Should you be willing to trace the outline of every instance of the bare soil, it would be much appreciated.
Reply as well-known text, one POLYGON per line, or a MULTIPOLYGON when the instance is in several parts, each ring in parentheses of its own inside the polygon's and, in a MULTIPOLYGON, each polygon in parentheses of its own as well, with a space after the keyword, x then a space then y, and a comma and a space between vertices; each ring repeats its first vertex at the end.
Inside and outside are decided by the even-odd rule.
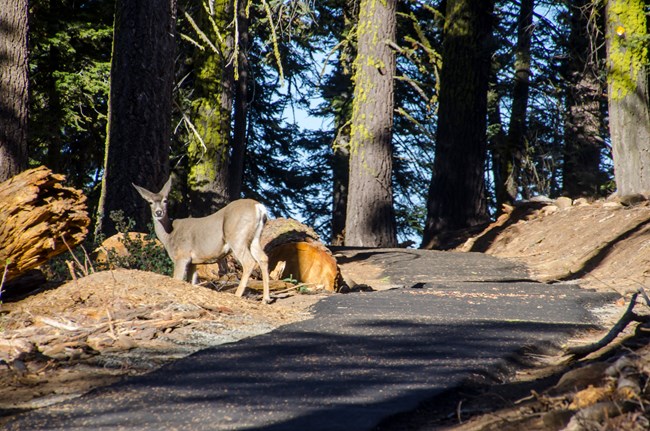
MULTIPOLYGON (((330 293, 299 294, 296 290, 275 294, 279 298, 271 305, 263 305, 256 295, 241 300, 233 295, 235 283, 218 286, 195 286, 153 273, 128 270, 114 270, 95 273, 19 301, 1 304, 0 314, 0 415, 7 417, 22 410, 36 408, 75 397, 95 387, 110 384, 126 376, 146 373, 168 362, 204 348, 264 333, 286 324, 309 318, 311 305, 330 293)), ((650 422, 644 406, 650 406, 647 384, 650 373, 650 347, 629 328, 614 345, 579 361, 563 356, 540 358, 542 366, 522 370, 509 381, 472 385, 422 407, 419 411, 387 421, 379 429, 532 430, 583 429, 569 423, 580 412, 598 404, 609 411, 597 418, 600 429, 648 429, 650 422), (612 370, 607 376, 603 370, 624 354, 631 358, 630 369, 640 390, 621 391, 616 387, 622 373, 612 370), (566 382, 559 389, 555 384, 570 369, 579 369, 599 363, 588 376, 566 382), (619 348, 625 337, 637 342, 631 347, 619 348)), ((612 325, 623 312, 632 292, 645 285, 650 277, 650 207, 646 201, 630 206, 601 201, 591 203, 580 201, 568 206, 555 202, 533 203, 517 207, 457 249, 465 251, 479 251, 527 264, 535 278, 548 282, 577 282, 583 287, 622 294, 622 299, 604 325, 612 325)), ((357 261, 340 266, 349 284, 384 288, 391 282, 382 275, 382 268, 357 261)), ((603 337, 605 330, 591 334, 591 339, 573 340, 574 345, 603 337)), ((648 307, 639 303, 638 311, 648 307)))

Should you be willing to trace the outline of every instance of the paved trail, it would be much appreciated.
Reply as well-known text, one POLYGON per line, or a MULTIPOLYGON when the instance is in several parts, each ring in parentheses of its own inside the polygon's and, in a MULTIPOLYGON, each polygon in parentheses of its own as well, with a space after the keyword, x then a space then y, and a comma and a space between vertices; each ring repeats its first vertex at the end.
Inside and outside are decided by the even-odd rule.
POLYGON ((497 372, 507 364, 507 359, 525 347, 540 347, 558 343, 577 331, 597 323, 590 310, 612 300, 612 296, 583 290, 574 285, 546 285, 529 281, 524 268, 482 254, 433 252, 414 250, 345 251, 346 259, 363 259, 383 266, 392 283, 403 287, 391 290, 330 296, 316 304, 314 319, 286 326, 267 334, 201 351, 148 375, 129 379, 117 385, 97 390, 78 399, 22 415, 8 425, 8 430, 253 430, 371 430, 385 417, 417 407, 420 402, 457 386, 472 376, 497 372))

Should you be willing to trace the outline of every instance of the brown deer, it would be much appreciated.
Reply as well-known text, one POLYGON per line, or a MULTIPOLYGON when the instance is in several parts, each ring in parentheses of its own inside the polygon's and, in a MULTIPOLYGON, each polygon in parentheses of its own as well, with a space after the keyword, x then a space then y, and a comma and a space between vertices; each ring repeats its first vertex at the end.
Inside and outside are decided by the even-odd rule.
POLYGON ((268 258, 260 245, 260 237, 265 223, 268 217, 266 208, 259 202, 249 199, 235 200, 214 214, 205 217, 170 220, 168 213, 167 201, 171 186, 171 176, 160 192, 154 193, 134 184, 133 185, 138 192, 150 205, 156 234, 166 250, 174 265, 174 278, 196 284, 198 280, 196 269, 197 264, 213 263, 232 252, 243 268, 243 274, 236 292, 239 297, 243 295, 249 278, 256 264, 260 265, 263 281, 263 301, 270 304, 268 258))

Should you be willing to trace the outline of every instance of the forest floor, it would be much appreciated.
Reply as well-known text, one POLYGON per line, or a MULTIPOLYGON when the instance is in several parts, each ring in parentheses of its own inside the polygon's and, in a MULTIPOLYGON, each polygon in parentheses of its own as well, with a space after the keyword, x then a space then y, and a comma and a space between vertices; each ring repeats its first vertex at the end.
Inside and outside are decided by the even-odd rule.
MULTIPOLYGON (((234 282, 211 288, 194 286, 156 274, 139 271, 119 269, 94 273, 17 301, 0 303, 0 424, 14 413, 36 408, 78 396, 92 388, 116 382, 124 376, 146 373, 168 362, 204 348, 264 333, 286 324, 309 318, 311 305, 330 293, 275 292, 279 299, 270 306, 262 304, 256 294, 244 300, 234 297, 234 282)), ((638 339, 628 327, 614 344, 577 362, 561 355, 543 360, 546 365, 520 371, 511 381, 485 386, 470 386, 409 414, 388 420, 380 429, 535 430, 563 429, 574 414, 597 404, 615 419, 595 418, 612 427, 599 429, 648 429, 647 413, 642 410, 650 405, 647 385, 650 374, 650 344, 622 345, 622 337, 638 339), (623 354, 628 358, 626 378, 633 381, 632 388, 622 394, 604 370, 623 354), (580 378, 570 376, 579 369, 580 378), (562 377, 561 389, 555 384, 562 377)), ((527 264, 534 279, 547 282, 575 282, 586 288, 619 293, 622 297, 614 318, 604 324, 611 327, 626 310, 626 303, 650 278, 650 206, 647 201, 632 203, 554 201, 517 206, 482 232, 456 247, 456 251, 478 251, 527 264)), ((391 282, 382 275, 382 268, 358 261, 340 265, 345 278, 359 284, 383 289, 391 282)), ((608 331, 603 329, 573 343, 580 344, 600 338, 608 331)), ((634 310, 640 314, 649 309, 640 302, 634 310)), ((582 422, 595 419, 585 413, 582 422)))

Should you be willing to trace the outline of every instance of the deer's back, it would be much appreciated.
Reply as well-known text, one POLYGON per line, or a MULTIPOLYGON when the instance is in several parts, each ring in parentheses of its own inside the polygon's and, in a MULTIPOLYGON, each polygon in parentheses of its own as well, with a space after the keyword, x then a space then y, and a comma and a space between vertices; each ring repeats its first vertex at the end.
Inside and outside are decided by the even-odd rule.
POLYGON ((224 256, 234 248, 249 246, 255 234, 258 218, 256 206, 259 202, 249 199, 242 199, 234 201, 215 213, 205 217, 180 219, 173 221, 172 247, 184 257, 191 256, 193 263, 207 263, 212 262, 224 256))

